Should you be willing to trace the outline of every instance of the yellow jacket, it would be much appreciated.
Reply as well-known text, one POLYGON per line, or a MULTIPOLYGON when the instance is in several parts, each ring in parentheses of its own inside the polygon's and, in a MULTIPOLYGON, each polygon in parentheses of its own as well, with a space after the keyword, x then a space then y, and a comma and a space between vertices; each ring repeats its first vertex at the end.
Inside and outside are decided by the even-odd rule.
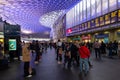
POLYGON ((29 45, 28 44, 24 44, 22 48, 22 61, 25 62, 29 62, 31 60, 30 57, 30 50, 28 48, 29 45))

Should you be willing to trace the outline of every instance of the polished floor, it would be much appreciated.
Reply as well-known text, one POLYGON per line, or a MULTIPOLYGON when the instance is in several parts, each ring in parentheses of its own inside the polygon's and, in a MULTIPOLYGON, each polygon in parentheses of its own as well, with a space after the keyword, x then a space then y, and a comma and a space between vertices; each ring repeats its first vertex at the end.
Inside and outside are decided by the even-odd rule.
POLYGON ((116 56, 114 59, 110 59, 105 57, 102 58, 102 60, 97 60, 94 58, 94 54, 93 56, 92 54, 91 61, 93 65, 93 68, 91 68, 87 76, 80 76, 79 73, 79 67, 73 66, 72 66, 71 70, 64 68, 63 65, 57 63, 57 61, 55 59, 56 53, 55 55, 55 50, 53 49, 48 49, 46 54, 45 52, 43 55, 42 60, 37 66, 36 64, 36 68, 37 74, 30 78, 24 78, 23 75, 23 66, 22 62, 17 62, 15 61, 14 63, 10 63, 10 67, 6 70, 1 70, 0 73, 0 80, 118 80, 120 79, 119 75, 120 77, 120 58, 119 60, 116 56))

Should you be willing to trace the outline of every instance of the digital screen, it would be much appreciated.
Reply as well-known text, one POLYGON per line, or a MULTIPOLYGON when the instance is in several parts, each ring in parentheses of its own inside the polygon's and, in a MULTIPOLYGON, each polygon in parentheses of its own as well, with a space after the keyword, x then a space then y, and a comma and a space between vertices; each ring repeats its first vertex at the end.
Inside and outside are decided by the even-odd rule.
POLYGON ((95 26, 98 27, 99 25, 99 18, 96 18, 95 21, 95 26))
POLYGON ((110 24, 110 13, 109 13, 105 15, 105 24, 110 24))
POLYGON ((12 50, 16 50, 16 39, 9 39, 9 50, 11 51, 12 50))
POLYGON ((102 5, 101 7, 101 1, 103 0, 96 0, 96 10, 97 16, 100 16, 101 14, 101 9, 102 5))
POLYGON ((118 10, 118 21, 120 21, 120 10, 118 10))
POLYGON ((102 10, 103 14, 108 13, 108 0, 102 0, 102 10))
POLYGON ((117 0, 109 0, 109 11, 112 11, 117 9, 117 0))
POLYGON ((104 24, 104 16, 101 16, 100 19, 100 26, 103 26, 104 24))
POLYGON ((113 11, 115 12, 111 12, 111 23, 113 23, 117 22, 117 12, 119 11, 113 11))
POLYGON ((95 8, 96 10, 95 5, 95 0, 91 0, 91 16, 94 17, 95 15, 95 8))

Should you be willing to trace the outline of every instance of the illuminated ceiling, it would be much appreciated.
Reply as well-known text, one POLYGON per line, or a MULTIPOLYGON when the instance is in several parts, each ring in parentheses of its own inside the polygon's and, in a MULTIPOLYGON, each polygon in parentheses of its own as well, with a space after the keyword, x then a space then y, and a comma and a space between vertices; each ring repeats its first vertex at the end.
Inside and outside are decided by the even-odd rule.
POLYGON ((74 5, 79 1, 81 0, 0 0, 0 15, 3 19, 12 24, 17 24, 21 25, 21 28, 22 32, 29 34, 30 33, 41 33, 45 34, 50 32, 51 29, 48 27, 51 27, 54 22, 52 21, 54 21, 67 10, 71 8, 74 5), (57 13, 59 14, 56 14, 57 13), (54 14, 56 15, 53 15, 54 14), (49 21, 46 21, 47 20, 49 21), (44 22, 45 21, 47 22, 44 22))

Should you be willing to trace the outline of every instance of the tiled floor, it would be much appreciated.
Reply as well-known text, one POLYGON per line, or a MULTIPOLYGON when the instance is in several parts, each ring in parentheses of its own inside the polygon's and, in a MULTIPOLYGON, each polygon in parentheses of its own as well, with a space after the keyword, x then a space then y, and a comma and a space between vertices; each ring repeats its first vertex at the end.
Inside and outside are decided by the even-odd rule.
POLYGON ((84 76, 80 77, 79 74, 79 67, 73 66, 71 70, 70 70, 63 68, 63 65, 57 64, 57 61, 55 59, 56 55, 54 49, 50 50, 49 48, 47 52, 48 53, 44 53, 42 59, 42 60, 37 66, 36 64, 36 68, 37 74, 36 75, 30 78, 23 78, 23 67, 22 63, 16 62, 10 64, 10 68, 9 69, 0 71, 0 80, 120 80, 120 59, 115 58, 115 59, 104 58, 103 57, 101 61, 97 60, 94 59, 94 54, 91 58, 91 61, 93 65, 93 68, 91 68, 89 73, 86 77, 84 76))

